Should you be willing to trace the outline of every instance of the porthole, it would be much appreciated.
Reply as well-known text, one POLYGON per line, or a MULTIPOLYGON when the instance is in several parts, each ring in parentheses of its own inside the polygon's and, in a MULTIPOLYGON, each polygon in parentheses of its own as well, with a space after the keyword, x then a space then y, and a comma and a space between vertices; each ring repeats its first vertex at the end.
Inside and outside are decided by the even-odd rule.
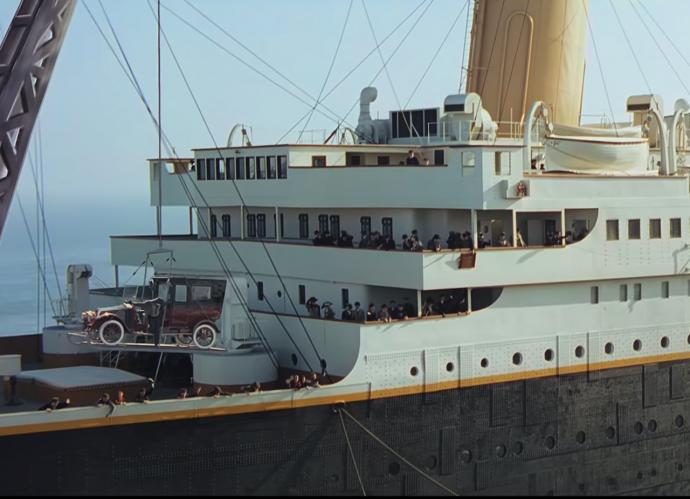
POLYGON ((396 462, 392 462, 391 464, 390 462, 388 469, 390 474, 395 476, 399 474, 400 470, 400 465, 396 462))
POLYGON ((605 353, 609 355, 613 354, 614 350, 614 346, 613 343, 609 342, 610 343, 606 343, 605 348, 605 353))
POLYGON ((636 351, 640 351, 642 348, 642 344, 641 340, 637 339, 633 342, 633 349, 636 351))
POLYGON ((585 350, 583 346, 577 346, 575 350, 575 354, 577 358, 581 358, 584 356, 585 352, 585 350))
POLYGON ((523 358, 522 354, 520 353, 515 353, 513 356, 512 361, 514 365, 518 366, 522 364, 523 358))
POLYGON ((496 455, 500 458, 506 457, 505 456, 507 452, 505 445, 499 444, 501 445, 496 446, 495 452, 496 450, 496 455))
POLYGON ((662 348, 668 348, 670 341, 668 337, 664 336, 663 338, 662 336, 660 343, 662 348))
POLYGON ((466 449, 460 452, 460 461, 463 463, 467 464, 471 462, 472 458, 472 453, 470 450, 466 449))
POLYGON ((576 441, 580 444, 584 444, 584 443, 586 439, 586 434, 582 431, 581 431, 577 433, 576 437, 576 441))
POLYGON ((327 363, 325 359, 321 359, 320 361, 321 369, 325 372, 327 368, 327 363))
POLYGON ((554 448, 556 442, 554 437, 552 436, 548 436, 545 440, 545 444, 548 449, 550 450, 554 448))
POLYGON ((524 449, 524 445, 522 442, 518 441, 513 445, 513 453, 516 455, 521 455, 524 449))
POLYGON ((641 471, 638 471, 637 475, 636 475, 638 480, 642 480, 644 475, 643 474, 641 471))
POLYGON ((483 358, 480 363, 481 367, 483 368, 487 368, 489 364, 489 362, 487 358, 483 358))
POLYGON ((453 372, 454 368, 454 364, 451 362, 450 362, 446 364, 446 368, 447 372, 453 372))
POLYGON ((654 432, 657 430, 657 422, 654 420, 650 420, 648 424, 648 430, 653 433, 654 432))
POLYGON ((676 416, 676 417, 674 422, 676 427, 680 428, 684 426, 684 417, 681 415, 676 416))
POLYGON ((650 470, 650 474, 653 478, 654 477, 657 475, 657 470, 654 468, 652 468, 651 472, 650 470))
POLYGON ((291 356, 291 359, 294 366, 296 366, 298 362, 298 358, 296 354, 293 353, 291 356))
POLYGON ((640 433, 641 435, 644 430, 644 426, 641 422, 637 422, 634 427, 634 429, 635 433, 639 435, 640 433))
POLYGON ((282 291, 278 291, 277 294, 277 295, 279 298, 282 297, 282 291))
POLYGON ((683 470, 683 464, 681 463, 677 463, 676 466, 677 471, 682 472, 683 470))
POLYGON ((417 367, 413 367, 410 369, 410 373, 413 377, 418 375, 419 371, 417 367))
POLYGON ((612 427, 608 427, 606 431, 606 437, 609 439, 613 439, 615 436, 615 429, 612 427))
POLYGON ((690 344, 690 334, 687 339, 688 344, 690 344))
POLYGON ((544 353, 544 357, 545 361, 549 362, 553 361, 554 357, 554 351, 551 349, 547 349, 544 353))

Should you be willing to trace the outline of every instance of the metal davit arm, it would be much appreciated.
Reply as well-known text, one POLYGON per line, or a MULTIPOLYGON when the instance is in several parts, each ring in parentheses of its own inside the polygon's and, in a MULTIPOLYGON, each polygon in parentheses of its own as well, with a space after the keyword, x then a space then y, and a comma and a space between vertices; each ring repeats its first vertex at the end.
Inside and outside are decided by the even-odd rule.
POLYGON ((59 53, 78 0, 22 0, 0 47, 0 237, 2 233, 29 144, 31 135, 59 53))

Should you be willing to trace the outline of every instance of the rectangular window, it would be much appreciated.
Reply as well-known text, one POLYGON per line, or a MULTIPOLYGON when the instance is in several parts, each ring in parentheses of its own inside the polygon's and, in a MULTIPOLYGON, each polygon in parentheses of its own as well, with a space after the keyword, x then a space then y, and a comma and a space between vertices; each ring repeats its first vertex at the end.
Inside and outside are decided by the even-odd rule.
POLYGON ((299 237, 302 239, 309 239, 309 223, 308 214, 299 214, 299 237))
POLYGON ((303 285, 299 285, 298 289, 299 297, 299 304, 303 304, 302 305, 306 304, 306 287, 303 285))
POLYGON ((265 239, 266 237, 266 215, 264 214, 258 214, 257 217, 257 237, 261 239, 265 239))
POLYGON ((211 238, 216 238, 217 236, 217 226, 218 224, 216 215, 211 215, 210 218, 210 223, 211 227, 210 228, 211 238))
POLYGON ((377 156, 377 166, 389 166, 390 164, 390 156, 377 156))
POLYGON ((231 219, 230 215, 223 215, 222 218, 222 229, 223 237, 226 238, 230 238, 231 236, 231 219))
POLYGON ((330 227, 331 235, 335 238, 337 238, 340 234, 340 217, 337 215, 333 215, 331 216, 330 217, 330 227))
POLYGON ((231 180, 235 178, 235 162, 234 158, 227 158, 225 159, 226 169, 226 179, 231 180))
POLYGON ((590 292, 591 305, 592 304, 598 304, 599 302, 599 287, 597 286, 592 286, 590 292))
POLYGON ((277 177, 277 168, 276 157, 274 156, 268 156, 267 159, 268 179, 276 179, 277 177))
POLYGON ((661 219, 649 219, 649 235, 650 239, 661 239, 661 219))
POLYGON ((312 156, 312 167, 326 167, 326 156, 312 156))
POLYGON ((496 151, 495 154, 495 175, 499 176, 502 175, 510 175, 510 153, 503 151, 496 151))
POLYGON ((281 155, 283 156, 278 156, 278 177, 281 179, 286 179, 288 176, 288 171, 287 156, 281 155))
POLYGON ((627 302, 628 300, 628 285, 626 284, 621 284, 619 290, 619 298, 621 302, 627 302))
POLYGON ((256 238, 257 236, 257 232, 256 215, 252 214, 248 214, 247 217, 247 237, 252 238, 256 238))
POLYGON ((670 237, 673 238, 680 238, 682 234, 681 231, 681 219, 679 218, 672 218, 674 219, 670 219, 670 237))
POLYGON ((349 289, 342 288, 341 292, 342 304, 342 308, 345 308, 348 303, 349 305, 349 289))
POLYGON ((187 286, 182 284, 178 284, 176 285, 175 286, 175 303, 186 303, 187 301, 187 286))
POLYGON ((257 283, 257 297, 259 301, 263 301, 264 299, 264 286, 263 282, 259 281, 257 283))
POLYGON ((324 233, 329 231, 329 220, 328 215, 327 215, 321 214, 323 215, 319 215, 318 219, 319 223, 319 230, 323 236, 324 233))
POLYGON ((607 220, 606 224, 607 236, 607 240, 610 241, 619 240, 619 220, 607 220))
POLYGON ((196 160, 197 178, 197 180, 206 180, 206 163, 205 159, 201 158, 196 160))
POLYGON ((662 298, 669 298, 670 290, 669 292, 670 284, 669 286, 669 281, 662 281, 662 298))
POLYGON ((348 153, 346 153, 346 165, 349 166, 361 166, 362 162, 360 154, 348 153))
POLYGON ((245 158, 241 157, 239 157, 235 159, 236 166, 235 171, 236 173, 235 178, 238 179, 244 179, 245 177, 245 158))
POLYGON ((434 165, 444 165, 445 163, 445 152, 442 148, 441 150, 434 150, 434 165))
POLYGON ((632 219, 628 221, 628 239, 633 240, 638 240, 641 238, 640 221, 639 219, 632 219))
POLYGON ((281 240, 282 239, 285 237, 284 234, 284 225, 285 227, 284 220, 284 215, 282 212, 280 215, 280 219, 279 224, 280 222, 279 231, 281 240))
POLYGON ((642 287, 641 283, 635 283, 634 286, 634 301, 638 301, 642 299, 642 287))
POLYGON ((371 217, 362 217, 360 218, 361 230, 361 235, 364 236, 368 236, 371 232, 371 217))
POLYGON ((256 160, 256 167, 257 179, 265 179, 266 177, 266 162, 265 157, 257 157, 256 160))
POLYGON ((215 180, 216 178, 216 173, 215 160, 210 158, 206 160, 206 164, 207 180, 215 180))
POLYGON ((393 219, 389 217, 386 217, 382 219, 382 234, 384 237, 387 236, 393 237, 393 219))
POLYGON ((225 180, 225 162, 220 158, 219 158, 215 160, 216 164, 216 179, 219 180, 225 180))
POLYGON ((256 177, 255 170, 255 158, 253 157, 247 157, 245 161, 246 165, 246 178, 249 179, 253 179, 256 177))
POLYGON ((212 301, 212 290, 211 286, 205 286, 198 285, 194 286, 191 286, 191 298, 190 296, 192 302, 208 302, 212 301))
POLYGON ((476 162, 475 152, 472 151, 468 152, 466 151, 461 153, 461 157, 462 171, 463 176, 468 176, 473 175, 474 169, 476 162))

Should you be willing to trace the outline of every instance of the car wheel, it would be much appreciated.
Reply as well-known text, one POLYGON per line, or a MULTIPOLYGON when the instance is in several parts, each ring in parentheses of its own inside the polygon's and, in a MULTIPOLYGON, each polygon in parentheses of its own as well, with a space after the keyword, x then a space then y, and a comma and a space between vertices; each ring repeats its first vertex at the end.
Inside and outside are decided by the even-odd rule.
POLYGON ((176 336, 177 343, 185 346, 189 345, 193 343, 193 335, 188 333, 178 333, 176 336))
POLYGON ((124 337, 125 331, 123 324, 119 321, 114 319, 111 319, 104 322, 99 329, 99 337, 102 343, 112 346, 119 344, 124 337))
POLYGON ((193 340, 196 346, 201 349, 206 349, 210 348, 214 344, 216 340, 217 334, 215 327, 209 324, 204 323, 196 326, 193 333, 193 340))

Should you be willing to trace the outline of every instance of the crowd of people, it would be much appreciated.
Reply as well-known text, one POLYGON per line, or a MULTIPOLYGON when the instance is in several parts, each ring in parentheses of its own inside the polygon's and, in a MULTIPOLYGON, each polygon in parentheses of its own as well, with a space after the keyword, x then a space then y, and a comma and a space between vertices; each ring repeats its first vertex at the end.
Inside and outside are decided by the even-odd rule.
MULTIPOLYGON (((392 320, 403 320, 417 315, 414 306, 408 302, 404 304, 391 300, 388 304, 384 303, 377 309, 375 303, 370 303, 366 311, 362 307, 359 301, 353 304, 346 303, 340 315, 340 320, 360 323, 369 322, 389 322, 392 320)), ((306 301, 305 306, 309 317, 331 320, 337 320, 338 318, 333 308, 333 303, 329 301, 324 301, 320 306, 316 297, 311 297, 306 301)))
POLYGON ((314 371, 308 376, 304 375, 294 374, 285 380, 285 384, 287 388, 294 389, 303 389, 316 388, 321 386, 318 380, 318 376, 314 371))

